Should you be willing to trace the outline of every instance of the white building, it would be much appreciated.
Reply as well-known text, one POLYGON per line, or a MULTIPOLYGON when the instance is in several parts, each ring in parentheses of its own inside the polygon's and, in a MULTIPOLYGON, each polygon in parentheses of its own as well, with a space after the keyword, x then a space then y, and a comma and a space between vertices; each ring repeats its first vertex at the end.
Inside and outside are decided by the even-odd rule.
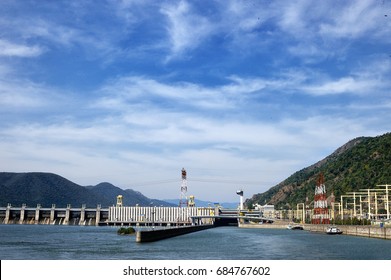
POLYGON ((270 205, 266 204, 262 206, 263 205, 255 204, 254 205, 255 209, 260 211, 263 217, 274 217, 275 211, 274 205, 270 205))

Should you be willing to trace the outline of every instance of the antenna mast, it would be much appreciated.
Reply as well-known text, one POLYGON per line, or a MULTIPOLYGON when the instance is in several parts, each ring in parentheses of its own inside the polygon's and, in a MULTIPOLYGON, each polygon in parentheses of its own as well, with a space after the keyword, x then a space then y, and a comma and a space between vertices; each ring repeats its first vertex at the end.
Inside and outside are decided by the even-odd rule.
POLYGON ((181 190, 181 194, 179 203, 179 207, 186 207, 188 206, 187 191, 187 174, 185 169, 183 168, 182 167, 181 173, 182 177, 181 190))
POLYGON ((312 224, 330 224, 330 220, 328 210, 327 200, 326 193, 326 189, 324 183, 324 177, 322 173, 320 173, 317 179, 317 184, 315 188, 314 207, 314 214, 312 220, 312 224))

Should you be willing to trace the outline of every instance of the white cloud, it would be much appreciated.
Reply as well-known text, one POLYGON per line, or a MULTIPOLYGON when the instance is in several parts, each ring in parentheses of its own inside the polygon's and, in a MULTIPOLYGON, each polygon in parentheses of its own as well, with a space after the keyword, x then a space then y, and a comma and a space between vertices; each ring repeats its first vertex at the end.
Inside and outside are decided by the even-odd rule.
POLYGON ((274 9, 280 32, 279 40, 286 44, 288 50, 291 54, 302 58, 304 63, 316 64, 327 59, 334 57, 344 59, 349 56, 349 52, 354 50, 361 40, 373 43, 378 42, 383 44, 390 41, 390 32, 391 24, 389 20, 385 20, 384 13, 386 8, 377 1, 372 0, 348 1, 339 2, 331 1, 324 1, 314 4, 313 1, 305 0, 286 3, 278 2, 279 9, 274 9))
POLYGON ((36 45, 30 46, 22 44, 18 44, 12 43, 6 40, 0 39, 0 57, 2 56, 15 57, 35 57, 41 55, 45 50, 41 47, 36 45))
POLYGON ((186 106, 204 108, 226 109, 232 107, 231 95, 222 88, 210 88, 191 83, 183 82, 171 83, 164 83, 148 78, 135 76, 121 78, 111 82, 102 88, 103 98, 97 102, 96 106, 101 106, 106 108, 110 108, 115 104, 120 107, 129 106, 134 106, 137 104, 144 104, 148 106, 161 105, 156 100, 160 98, 167 102, 172 101, 186 106))
MULTIPOLYGON (((320 24, 320 34, 327 36, 330 36, 338 38, 356 38, 361 37, 364 35, 378 35, 378 31, 382 29, 382 25, 385 24, 381 7, 377 1, 359 0, 361 1, 353 1, 339 9, 332 9, 332 13, 329 14, 328 21, 320 24)), ((379 32, 383 34, 383 31, 379 32)))
POLYGON ((201 45, 206 38, 213 32, 213 25, 207 18, 193 12, 191 5, 186 1, 181 0, 179 3, 175 3, 168 5, 164 5, 161 9, 162 14, 166 15, 170 24, 167 28, 171 44, 171 54, 169 59, 174 57, 183 55, 185 51, 194 49, 201 45))
MULTIPOLYGON (((311 83, 308 79, 308 83, 304 83, 298 86, 298 88, 311 95, 327 95, 350 94, 363 97, 371 97, 388 95, 391 84, 389 77, 391 73, 391 62, 383 56, 377 57, 373 57, 371 56, 355 67, 351 67, 348 75, 335 78, 328 77, 324 75, 319 75, 316 77, 316 73, 313 73, 315 78, 311 83)), ((309 75, 308 78, 312 78, 309 75)))
POLYGON ((352 77, 343 77, 336 81, 330 81, 314 86, 304 86, 303 88, 307 93, 317 95, 324 95, 343 94, 347 93, 354 94, 359 94, 363 92, 367 93, 367 92, 376 85, 371 81, 363 81, 357 80, 352 77))
POLYGON ((53 112, 53 110, 60 109, 60 107, 62 112, 71 102, 71 94, 68 94, 64 91, 41 84, 38 84, 28 80, 18 79, 9 76, 16 75, 12 71, 12 75, 7 72, 4 78, 0 78, 0 105, 5 113, 6 110, 15 110, 36 109, 47 110, 46 113, 53 112))

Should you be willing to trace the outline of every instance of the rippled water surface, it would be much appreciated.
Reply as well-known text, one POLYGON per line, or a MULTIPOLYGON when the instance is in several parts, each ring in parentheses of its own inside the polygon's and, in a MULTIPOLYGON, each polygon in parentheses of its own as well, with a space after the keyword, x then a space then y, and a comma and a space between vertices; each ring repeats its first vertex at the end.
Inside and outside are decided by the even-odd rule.
POLYGON ((24 260, 37 259, 47 260, 52 259, 60 260, 67 259, 119 259, 123 260, 130 259, 243 259, 297 260, 310 259, 316 260, 363 259, 376 259, 391 260, 391 240, 375 239, 342 235, 334 236, 304 231, 294 231, 282 229, 244 229, 233 227, 223 227, 206 230, 156 242, 139 244, 135 242, 135 236, 120 236, 116 233, 118 228, 112 227, 33 225, 0 225, 0 259, 20 259, 24 260))

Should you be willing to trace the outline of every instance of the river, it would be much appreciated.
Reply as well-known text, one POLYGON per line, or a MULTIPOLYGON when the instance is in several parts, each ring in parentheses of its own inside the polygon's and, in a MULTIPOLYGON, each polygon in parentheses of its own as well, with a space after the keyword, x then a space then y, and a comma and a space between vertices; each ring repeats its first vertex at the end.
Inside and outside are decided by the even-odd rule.
POLYGON ((233 227, 219 227, 151 243, 135 243, 135 236, 123 236, 117 235, 117 227, 37 225, 0 225, 0 260, 7 260, 148 260, 290 260, 391 260, 391 240, 376 239, 343 235, 331 236, 321 233, 280 229, 248 229, 233 227))

